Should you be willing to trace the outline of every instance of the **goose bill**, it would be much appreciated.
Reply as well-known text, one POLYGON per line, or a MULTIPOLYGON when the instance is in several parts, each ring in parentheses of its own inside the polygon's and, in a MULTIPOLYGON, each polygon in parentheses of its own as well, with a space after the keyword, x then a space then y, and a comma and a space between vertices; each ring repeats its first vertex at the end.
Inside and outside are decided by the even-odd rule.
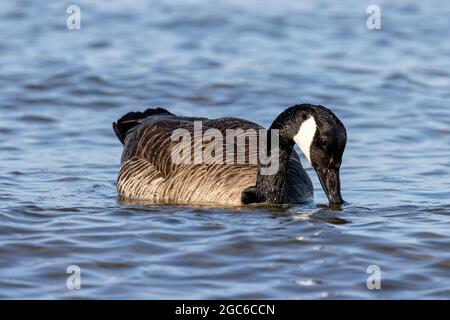
POLYGON ((329 168, 327 169, 316 169, 317 174, 320 182, 327 196, 330 205, 339 205, 343 203, 343 200, 341 196, 340 187, 339 169, 333 169, 329 168))

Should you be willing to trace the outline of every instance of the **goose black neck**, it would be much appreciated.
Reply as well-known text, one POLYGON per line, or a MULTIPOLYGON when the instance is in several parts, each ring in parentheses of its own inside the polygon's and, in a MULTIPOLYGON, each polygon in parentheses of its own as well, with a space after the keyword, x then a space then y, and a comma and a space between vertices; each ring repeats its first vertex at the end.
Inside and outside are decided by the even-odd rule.
MULTIPOLYGON (((256 194, 259 202, 276 203, 276 204, 284 202, 284 191, 286 183, 289 159, 291 156, 294 144, 293 139, 280 133, 279 137, 278 150, 278 168, 274 174, 262 174, 270 165, 275 165, 272 163, 266 164, 260 163, 257 177, 256 188, 256 194)), ((272 146, 271 137, 271 130, 268 130, 267 135, 267 151, 269 158, 271 155, 272 146)))

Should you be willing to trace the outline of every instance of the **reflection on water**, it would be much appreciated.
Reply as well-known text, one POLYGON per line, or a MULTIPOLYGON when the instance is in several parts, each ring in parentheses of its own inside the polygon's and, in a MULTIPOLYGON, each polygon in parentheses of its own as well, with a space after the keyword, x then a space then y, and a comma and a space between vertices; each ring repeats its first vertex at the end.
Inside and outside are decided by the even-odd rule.
POLYGON ((82 11, 82 29, 66 30, 66 5, 57 1, 44 3, 31 1, 3 2, 0 6, 0 288, 0 298, 396 298, 450 298, 450 260, 449 247, 450 227, 450 130, 450 59, 450 9, 441 3, 382 2, 382 31, 368 31, 365 23, 368 1, 327 2, 323 1, 244 1, 221 0, 212 5, 207 0, 151 2, 136 0, 93 3, 85 0, 77 2, 82 11), (247 118, 267 126, 287 106, 304 102, 328 105, 346 124, 349 138, 341 174, 345 205, 339 210, 330 210, 313 170, 307 168, 317 190, 314 203, 276 207, 215 208, 121 204, 116 200, 115 185, 121 150, 110 124, 128 111, 155 105, 165 106, 174 114, 216 117, 226 115, 247 118), (81 290, 66 289, 66 268, 72 264, 81 267, 81 290), (381 267, 381 291, 366 289, 367 269, 371 264, 381 267))

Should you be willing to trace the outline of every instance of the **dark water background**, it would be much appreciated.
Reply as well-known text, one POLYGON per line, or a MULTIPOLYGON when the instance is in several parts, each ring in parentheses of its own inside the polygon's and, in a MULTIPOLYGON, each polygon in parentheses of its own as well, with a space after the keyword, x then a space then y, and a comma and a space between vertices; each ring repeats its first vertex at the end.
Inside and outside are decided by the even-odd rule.
POLYGON ((76 1, 82 12, 81 30, 66 29, 66 8, 73 1, 0 1, 0 298, 422 298, 450 298, 450 5, 448 1, 235 1, 89 1, 76 1), (348 203, 341 211, 330 211, 315 175, 307 165, 317 193, 313 204, 275 209, 253 208, 239 210, 198 208, 123 206, 116 202, 115 183, 122 149, 111 128, 111 122, 130 110, 141 110, 148 106, 163 105, 176 114, 215 117, 236 115, 267 125, 286 107, 302 101, 329 106, 346 124, 349 140, 342 168, 343 195, 348 203), (382 30, 369 31, 366 26, 368 4, 381 5, 382 30), (66 289, 66 267, 77 264, 81 269, 82 289, 75 291, 66 289), (381 290, 367 290, 367 266, 378 265, 381 269, 381 290))

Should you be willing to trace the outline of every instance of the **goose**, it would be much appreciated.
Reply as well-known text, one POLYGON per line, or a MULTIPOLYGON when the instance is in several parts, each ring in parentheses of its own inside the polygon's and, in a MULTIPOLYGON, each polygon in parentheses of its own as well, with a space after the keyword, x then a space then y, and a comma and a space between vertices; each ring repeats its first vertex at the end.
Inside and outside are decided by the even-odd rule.
POLYGON ((288 108, 276 117, 269 129, 265 131, 262 126, 244 119, 227 117, 212 119, 197 117, 178 116, 160 107, 147 109, 143 112, 129 112, 112 124, 114 131, 123 146, 123 151, 117 181, 118 199, 158 204, 241 206, 257 203, 276 205, 287 203, 299 203, 310 201, 314 192, 312 182, 301 164, 298 154, 293 148, 296 143, 315 171, 331 206, 342 204, 339 172, 347 138, 346 129, 336 115, 324 106, 308 104, 298 104, 288 108), (269 175, 270 164, 262 160, 261 152, 264 148, 258 143, 257 148, 250 149, 252 136, 247 133, 252 132, 254 138, 260 142, 266 139, 266 155, 272 156, 273 163, 277 164, 269 175), (220 146, 209 153, 210 157, 201 157, 213 140, 220 146), (234 152, 240 144, 245 147, 245 157, 238 160, 234 152), (216 135, 215 139, 206 139, 202 135, 212 130, 216 135), (225 136, 231 132, 236 135, 229 140, 216 138, 221 134, 225 136), (200 151, 200 161, 194 160, 196 146, 200 151), (184 138, 192 140, 186 142, 187 148, 178 147, 184 138), (222 161, 210 162, 215 152, 222 161), (174 137, 174 133, 180 131, 184 134, 174 137), (193 134, 201 137, 192 141, 193 134), (179 154, 179 159, 175 161, 174 154, 179 154), (225 144, 232 145, 231 149, 226 148, 225 144), (275 131, 279 136, 272 136, 275 131), (274 144, 277 148, 272 151, 274 144))

